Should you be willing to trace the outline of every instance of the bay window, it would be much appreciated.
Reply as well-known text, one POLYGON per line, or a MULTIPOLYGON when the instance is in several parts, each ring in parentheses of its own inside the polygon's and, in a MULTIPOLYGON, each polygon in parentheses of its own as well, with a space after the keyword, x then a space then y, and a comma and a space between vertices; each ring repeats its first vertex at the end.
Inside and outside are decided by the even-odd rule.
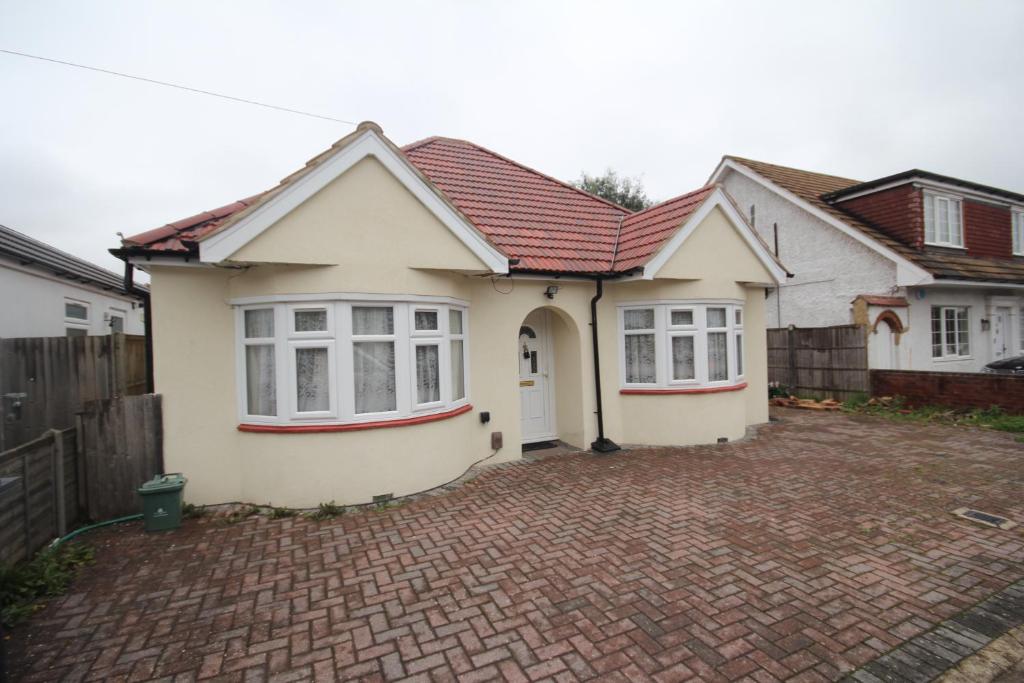
POLYGON ((239 410, 241 421, 276 424, 341 424, 383 421, 448 411, 467 403, 466 370, 466 308, 455 301, 343 301, 250 303, 239 308, 239 410))
POLYGON ((678 390, 725 387, 742 384, 743 374, 743 315, 742 306, 736 302, 660 302, 648 304, 631 304, 620 307, 620 327, 622 370, 623 389, 678 390))
POLYGON ((932 357, 936 359, 955 359, 970 357, 969 322, 969 307, 955 306, 932 306, 931 311, 932 357))
POLYGON ((959 198, 926 192, 924 196, 925 230, 925 242, 932 245, 963 248, 962 214, 961 210, 962 204, 959 198))

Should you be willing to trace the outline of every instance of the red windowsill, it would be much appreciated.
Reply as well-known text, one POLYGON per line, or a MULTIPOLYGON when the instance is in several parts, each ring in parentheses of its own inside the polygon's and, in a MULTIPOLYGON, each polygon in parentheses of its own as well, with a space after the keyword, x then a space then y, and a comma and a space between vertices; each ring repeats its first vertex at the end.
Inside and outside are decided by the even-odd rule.
POLYGON ((244 423, 237 426, 238 431, 265 433, 304 433, 353 431, 414 425, 443 420, 463 414, 472 410, 472 405, 467 404, 446 412, 399 419, 360 423, 340 424, 280 425, 244 423))
POLYGON ((747 387, 747 383, 744 382, 739 384, 728 386, 716 387, 668 389, 621 389, 619 394, 628 395, 654 395, 677 394, 698 394, 717 393, 737 391, 741 390, 747 387))

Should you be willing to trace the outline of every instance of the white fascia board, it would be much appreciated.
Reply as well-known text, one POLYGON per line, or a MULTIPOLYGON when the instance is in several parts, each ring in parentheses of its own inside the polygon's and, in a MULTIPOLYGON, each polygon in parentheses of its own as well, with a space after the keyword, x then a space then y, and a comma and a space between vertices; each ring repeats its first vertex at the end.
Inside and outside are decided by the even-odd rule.
POLYGON ((372 130, 366 130, 362 136, 352 141, 318 166, 286 187, 277 195, 257 207, 248 215, 222 230, 199 241, 200 260, 209 263, 217 263, 227 260, 241 248, 364 158, 373 156, 490 269, 497 273, 508 273, 508 259, 496 249, 434 190, 404 159, 372 130))
POLYGON ((726 170, 733 170, 773 192, 879 254, 897 264, 897 286, 915 286, 928 284, 935 279, 929 272, 858 230, 822 210, 743 165, 725 157, 716 169, 709 182, 718 182, 726 170))
POLYGON ((1024 283, 1007 283, 965 280, 943 279, 937 279, 923 286, 937 287, 987 288, 990 289, 1024 289, 1024 283))
POLYGON ((216 267, 211 263, 203 263, 192 258, 186 258, 182 256, 131 256, 126 259, 128 263, 141 270, 146 271, 148 267, 154 266, 186 267, 191 268, 211 268, 216 267))
POLYGON ((723 190, 719 187, 712 192, 674 235, 665 243, 654 257, 644 266, 643 279, 652 280, 666 263, 677 251, 715 207, 721 208, 733 226, 754 252, 778 284, 786 279, 788 273, 775 260, 725 195, 723 190))

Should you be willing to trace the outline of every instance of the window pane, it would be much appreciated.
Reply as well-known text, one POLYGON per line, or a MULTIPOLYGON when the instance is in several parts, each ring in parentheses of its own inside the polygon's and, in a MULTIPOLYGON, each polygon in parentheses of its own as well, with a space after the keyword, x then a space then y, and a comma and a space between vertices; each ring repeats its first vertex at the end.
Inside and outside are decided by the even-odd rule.
POLYGON ((726 326, 726 308, 713 307, 715 308, 707 308, 707 326, 710 328, 722 328, 726 326))
POLYGON ((949 243, 949 209, 947 199, 936 198, 936 206, 937 238, 939 243, 949 243))
POLYGON ((742 319, 742 309, 738 308, 735 311, 735 325, 740 326, 743 324, 742 319))
MULTIPOLYGON (((653 334, 641 334, 639 335, 626 335, 625 343, 626 383, 656 383, 655 338, 653 334)), ((651 312, 652 321, 653 325, 653 312, 651 312)))
POLYGON ((737 375, 743 375, 743 338, 742 334, 736 334, 736 355, 737 375))
POLYGON ((273 416, 277 414, 276 405, 276 382, 274 345, 252 345, 246 347, 246 370, 247 414, 256 415, 273 416))
POLYGON ((654 329, 654 309, 630 309, 624 311, 624 328, 627 330, 641 330, 654 329))
POLYGON ((969 356, 969 337, 968 308, 959 308, 957 311, 957 328, 958 354, 962 356, 969 356))
POLYGON ((720 381, 728 379, 727 342, 727 334, 724 332, 708 332, 708 349, 709 381, 720 381))
POLYGON ((677 336, 672 338, 672 371, 674 380, 686 380, 695 379, 694 337, 690 336, 677 336))
POLYGON ((111 316, 110 321, 110 327, 112 332, 117 333, 123 333, 124 329, 124 318, 120 316, 111 316))
MULTIPOLYGON (((370 413, 396 410, 395 367, 394 342, 356 342, 353 344, 355 408, 356 413, 370 413)), ((391 313, 389 309, 370 309, 371 310, 385 310, 391 313)))
POLYGON ((353 307, 353 335, 389 335, 394 334, 393 307, 353 307))
POLYGON ((88 320, 88 308, 83 304, 69 302, 65 302, 65 317, 75 319, 84 320, 88 320))
POLYGON ((439 347, 435 345, 418 345, 415 347, 417 390, 417 403, 421 404, 440 401, 440 386, 439 347))
POLYGON ((297 412, 327 411, 330 409, 329 388, 328 349, 323 347, 317 348, 299 348, 295 350, 297 401, 297 412))
POLYGON ((452 400, 459 400, 465 398, 466 394, 465 389, 464 350, 464 340, 453 340, 450 342, 451 348, 451 368, 452 400))
POLYGON ((451 309, 449 311, 449 332, 452 334, 463 334, 463 316, 461 310, 451 309))
POLYGON ((932 357, 940 357, 943 355, 942 350, 942 328, 941 309, 937 307, 932 307, 931 327, 932 337, 932 357))
POLYGON ((434 331, 438 330, 438 315, 436 311, 425 311, 417 310, 414 314, 414 328, 418 331, 434 331))
POLYGON ((246 310, 244 313, 244 333, 246 338, 268 338, 274 336, 274 310, 269 308, 265 309, 246 310))
POLYGON ((66 337, 82 337, 87 336, 88 333, 86 329, 82 328, 66 328, 66 337))
POLYGON ((957 355, 956 344, 956 311, 952 308, 947 308, 942 310, 944 311, 944 328, 946 340, 946 355, 957 355))
POLYGON ((960 203, 957 201, 949 201, 949 208, 950 232, 950 242, 958 246, 962 246, 962 234, 960 222, 960 203))
POLYGON ((671 324, 674 326, 690 326, 694 324, 693 315, 693 310, 673 310, 671 313, 671 324))
POLYGON ((327 331, 327 311, 324 309, 303 309, 294 311, 295 332, 302 332, 327 331))

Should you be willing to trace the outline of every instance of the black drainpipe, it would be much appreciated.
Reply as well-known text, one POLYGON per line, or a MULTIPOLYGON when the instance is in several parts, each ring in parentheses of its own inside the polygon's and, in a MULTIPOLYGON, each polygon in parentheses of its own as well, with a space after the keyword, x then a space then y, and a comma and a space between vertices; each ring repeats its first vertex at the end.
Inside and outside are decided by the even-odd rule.
POLYGON ((602 393, 601 386, 597 310, 598 301, 603 297, 603 278, 599 276, 596 279, 596 294, 591 300, 590 305, 595 388, 596 394, 596 410, 598 429, 598 437, 591 445, 591 450, 600 453, 608 453, 620 450, 619 446, 604 436, 602 393))
POLYGON ((127 294, 137 296, 141 299, 144 312, 145 355, 146 365, 146 393, 154 393, 155 389, 153 358, 152 306, 150 293, 144 289, 136 287, 134 283, 134 267, 126 257, 125 264, 124 287, 127 294))

